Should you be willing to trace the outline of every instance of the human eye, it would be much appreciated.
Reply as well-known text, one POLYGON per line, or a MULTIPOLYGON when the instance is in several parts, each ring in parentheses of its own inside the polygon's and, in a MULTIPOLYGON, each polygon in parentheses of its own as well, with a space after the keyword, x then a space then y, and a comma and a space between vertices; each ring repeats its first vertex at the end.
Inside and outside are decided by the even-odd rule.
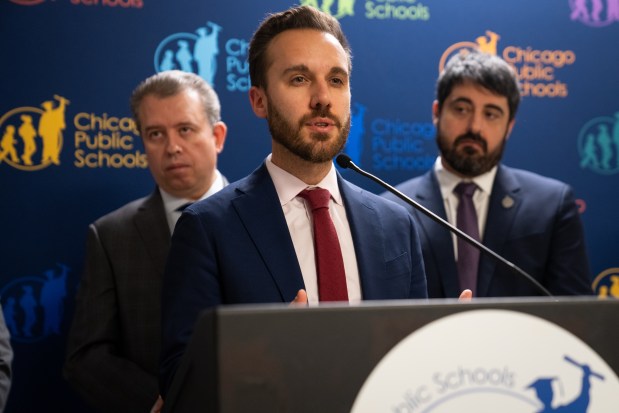
POLYGON ((501 118, 503 113, 501 111, 494 109, 487 109, 485 113, 486 118, 490 120, 496 120, 501 118))
POLYGON ((304 76, 300 75, 296 75, 291 78, 291 83, 294 85, 302 85, 308 82, 307 78, 304 76))
POLYGON ((341 77, 334 77, 330 79, 331 84, 332 84, 337 87, 341 87, 346 85, 346 79, 345 79, 341 77))
POLYGON ((179 129, 179 133, 184 136, 190 134, 193 130, 193 128, 189 126, 181 126, 179 129))
POLYGON ((159 141, 163 139, 163 134, 161 131, 157 130, 147 130, 146 132, 146 136, 147 140, 154 142, 155 142, 159 141))
POLYGON ((462 115, 463 116, 469 114, 471 111, 471 106, 465 103, 459 102, 455 103, 452 107, 452 111, 458 115, 462 115))

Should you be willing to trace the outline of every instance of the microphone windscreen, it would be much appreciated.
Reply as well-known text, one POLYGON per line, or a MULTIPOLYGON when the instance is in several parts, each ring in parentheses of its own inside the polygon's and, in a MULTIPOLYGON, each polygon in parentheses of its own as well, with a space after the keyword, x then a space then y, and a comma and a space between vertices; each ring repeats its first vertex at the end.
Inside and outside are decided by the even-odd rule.
POLYGON ((336 161, 338 165, 342 168, 346 169, 350 166, 351 160, 351 158, 347 155, 343 153, 341 153, 336 157, 336 161))

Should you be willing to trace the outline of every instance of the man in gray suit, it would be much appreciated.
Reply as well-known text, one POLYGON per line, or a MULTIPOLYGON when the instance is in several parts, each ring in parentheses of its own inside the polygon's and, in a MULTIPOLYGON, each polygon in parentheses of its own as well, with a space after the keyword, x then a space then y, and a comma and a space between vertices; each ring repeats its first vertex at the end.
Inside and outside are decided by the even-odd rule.
POLYGON ((183 207, 190 203, 207 197, 224 187, 228 183, 217 169, 217 156, 223 149, 228 127, 220 120, 220 103, 214 90, 199 76, 182 71, 166 71, 148 78, 137 87, 131 96, 131 110, 144 145, 151 173, 157 185, 152 194, 132 202, 102 217, 89 226, 85 268, 77 296, 76 309, 68 341, 68 351, 64 371, 65 377, 88 403, 102 411, 113 412, 146 412, 160 405, 157 379, 160 348, 160 298, 162 277, 172 231, 183 207))

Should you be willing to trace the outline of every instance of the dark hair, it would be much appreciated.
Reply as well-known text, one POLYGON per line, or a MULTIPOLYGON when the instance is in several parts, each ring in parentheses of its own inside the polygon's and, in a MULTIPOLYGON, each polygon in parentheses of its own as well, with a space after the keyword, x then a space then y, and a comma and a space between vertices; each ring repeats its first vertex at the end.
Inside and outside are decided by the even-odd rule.
POLYGON ((178 70, 170 70, 161 72, 150 77, 141 82, 132 93, 130 100, 131 111, 138 131, 140 131, 140 122, 138 114, 140 106, 144 98, 149 95, 153 95, 159 98, 164 98, 174 96, 187 90, 195 90, 199 95, 208 120, 212 126, 217 122, 221 120, 221 108, 218 96, 211 86, 203 79, 199 76, 195 74, 178 70))
POLYGON ((513 68, 502 59, 494 55, 477 51, 472 51, 465 53, 460 53, 449 60, 437 81, 437 97, 439 112, 442 108, 443 104, 455 86, 467 82, 471 82, 491 91, 496 94, 507 98, 509 110, 509 120, 514 119, 520 100, 520 93, 517 76, 513 68))
POLYGON ((312 29, 331 34, 337 39, 347 54, 349 72, 352 67, 352 56, 349 44, 338 21, 330 15, 310 6, 297 6, 282 12, 268 15, 255 32, 250 42, 248 59, 251 82, 253 86, 266 87, 266 73, 271 62, 267 62, 266 51, 270 42, 279 34, 287 30, 300 29, 312 29))

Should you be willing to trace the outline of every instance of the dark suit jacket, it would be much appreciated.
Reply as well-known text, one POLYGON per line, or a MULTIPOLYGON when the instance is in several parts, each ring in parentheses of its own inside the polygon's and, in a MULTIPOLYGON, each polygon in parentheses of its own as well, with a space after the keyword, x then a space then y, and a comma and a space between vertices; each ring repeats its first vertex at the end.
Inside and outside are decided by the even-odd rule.
MULTIPOLYGON (((249 176, 231 185, 209 198, 186 209, 176 225, 164 277, 163 298, 163 327, 161 388, 164 395, 190 338, 196 318, 202 310, 222 304, 261 303, 285 303, 293 300, 298 290, 304 287, 302 275, 282 209, 270 176, 264 164, 249 176)), ((426 298, 427 292, 419 241, 412 218, 405 209, 348 183, 338 175, 338 182, 345 206, 355 248, 363 300, 426 298)))
MULTIPOLYGON (((554 295, 569 295, 592 294, 582 223, 570 188, 564 183, 529 172, 499 165, 489 202, 488 214, 482 243, 531 275, 554 295)), ((412 207, 407 205, 419 224, 418 228, 423 252, 429 294, 430 298, 457 297, 460 292, 454 255, 452 238, 449 231, 412 207)), ((477 296, 484 297, 519 296, 534 296, 540 294, 531 283, 494 259, 482 253, 480 259, 477 296)), ((439 185, 433 170, 399 185, 396 188, 446 220, 446 215, 439 185)), ((384 193, 386 198, 405 204, 391 193, 384 193)))
POLYGON ((73 386, 91 405, 108 412, 148 412, 158 397, 158 370, 161 332, 160 325, 161 307, 160 303, 161 285, 166 256, 169 248, 170 236, 163 203, 159 191, 155 190, 151 196, 134 201, 99 219, 89 226, 85 268, 77 296, 76 309, 68 341, 68 352, 64 370, 65 376, 73 386))

